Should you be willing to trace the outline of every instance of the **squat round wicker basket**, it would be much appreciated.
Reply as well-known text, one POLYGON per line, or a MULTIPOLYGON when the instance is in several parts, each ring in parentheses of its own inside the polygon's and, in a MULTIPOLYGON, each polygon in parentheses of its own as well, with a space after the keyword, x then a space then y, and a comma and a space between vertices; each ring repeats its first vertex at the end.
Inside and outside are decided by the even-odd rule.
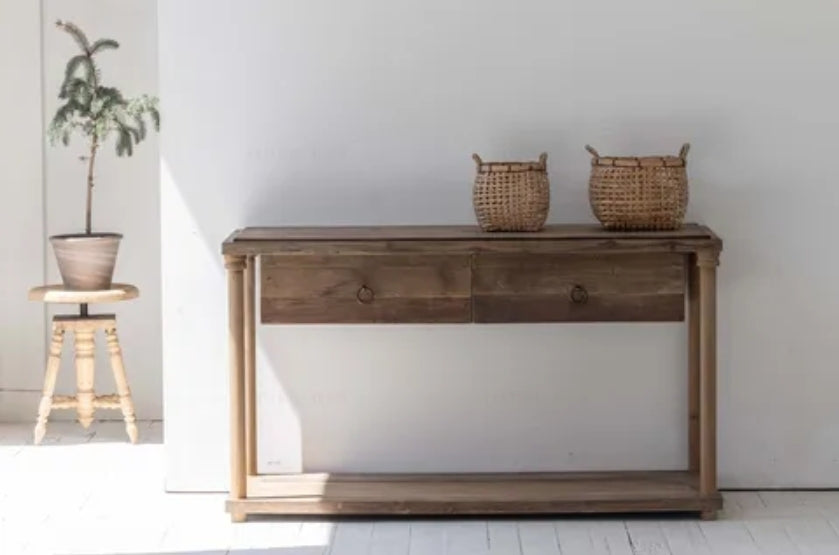
POLYGON ((477 172, 473 189, 473 205, 480 227, 485 231, 540 231, 544 226, 549 208, 549 184, 546 165, 547 154, 542 152, 538 161, 520 162, 484 162, 477 154, 473 154, 473 158, 477 165, 477 172))
POLYGON ((678 156, 626 157, 601 157, 595 149, 587 144, 586 149, 593 155, 589 191, 590 203, 595 216, 605 228, 616 230, 671 230, 681 227, 685 215, 688 198, 688 184, 686 168, 686 158, 690 145, 685 143, 678 156))

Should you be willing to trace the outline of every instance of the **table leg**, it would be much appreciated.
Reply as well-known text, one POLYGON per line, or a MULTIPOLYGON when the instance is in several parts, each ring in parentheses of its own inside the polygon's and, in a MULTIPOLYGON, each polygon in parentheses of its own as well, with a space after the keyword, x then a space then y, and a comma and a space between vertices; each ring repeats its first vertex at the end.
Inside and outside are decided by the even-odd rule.
POLYGON ((698 254, 700 319, 699 326, 700 366, 699 370, 700 408, 700 454, 699 483, 700 493, 703 497, 715 495, 717 491, 716 426, 716 270, 719 255, 715 252, 702 252, 698 254))
MULTIPOLYGON (((245 367, 244 344, 244 285, 243 272, 245 265, 245 257, 241 256, 225 255, 225 263, 228 279, 229 326, 230 384, 230 468, 231 472, 230 499, 235 500, 246 498, 245 409, 244 394, 245 367)), ((245 520, 245 514, 233 511, 230 518, 235 522, 245 520)))
POLYGON ((58 324, 53 321, 53 332, 49 352, 42 395, 39 406, 38 416, 33 434, 34 436, 33 440, 34 444, 40 444, 46 432, 46 426, 51 409, 56 380, 60 365, 60 360, 63 343, 64 333, 64 329, 58 324))
POLYGON ((699 268, 696 263, 696 255, 690 255, 688 259, 688 445, 688 467, 691 472, 698 473, 700 464, 700 322, 699 268))
POLYGON ((110 328, 105 330, 108 349, 112 370, 114 377, 120 402, 120 406, 124 419, 126 428, 126 432, 132 443, 137 443, 138 439, 138 431, 136 423, 135 408, 128 383, 120 346, 115 328, 110 328))
POLYGON ((257 442, 256 419, 256 381, 255 368, 256 364, 255 337, 255 256, 248 256, 245 271, 244 323, 245 383, 245 404, 246 408, 245 419, 245 433, 247 461, 247 475, 257 475, 257 442))
POLYGON ((96 328, 78 325, 75 329, 75 361, 77 384, 77 398, 78 402, 77 409, 79 423, 85 428, 89 427, 94 417, 94 402, 95 396, 94 383, 95 329, 96 328))

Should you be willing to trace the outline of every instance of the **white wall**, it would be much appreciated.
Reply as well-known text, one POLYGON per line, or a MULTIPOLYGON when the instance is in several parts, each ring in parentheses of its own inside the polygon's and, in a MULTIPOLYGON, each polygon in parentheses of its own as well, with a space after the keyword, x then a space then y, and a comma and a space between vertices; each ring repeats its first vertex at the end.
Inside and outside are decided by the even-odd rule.
MULTIPOLYGON (((166 426, 170 489, 225 489, 227 482, 227 394, 224 279, 219 243, 236 226, 263 224, 471 223, 472 151, 491 158, 531 157, 547 149, 553 187, 552 222, 591 220, 586 188, 589 159, 581 147, 589 141, 605 153, 675 152, 683 140, 692 141, 690 219, 709 223, 724 239, 719 298, 719 464, 723 487, 839 486, 839 424, 836 326, 838 265, 832 255, 839 195, 833 168, 839 78, 834 71, 839 7, 825 0, 802 3, 744 0, 679 3, 662 0, 584 2, 469 0, 251 2, 183 0, 159 2, 161 92, 167 123, 162 142, 163 328, 166 426)), ((260 438, 263 470, 453 470, 677 467, 685 463, 684 329, 673 325, 512 326, 276 327, 260 330, 260 438)))
POLYGON ((37 414, 37 393, 40 389, 44 350, 44 307, 26 301, 26 291, 30 286, 41 282, 44 274, 43 201, 40 80, 41 76, 40 12, 38 2, 16 2, 12 0, 0 0, 0 67, 9 81, 0 86, 0 169, 0 188, 3 200, 0 204, 0 224, 4 237, 0 242, 0 391, 0 421, 25 415, 26 419, 37 414))
MULTIPOLYGON (((0 364, 0 389, 15 388, 12 393, 0 393, 0 419, 27 420, 35 416, 43 377, 45 334, 43 306, 25 301, 26 288, 39 283, 60 281, 51 248, 44 253, 48 235, 83 231, 86 169, 78 157, 86 152, 83 141, 75 137, 69 148, 44 146, 43 180, 41 162, 43 131, 58 106, 58 93, 66 62, 77 50, 72 39, 53 25, 57 18, 75 22, 93 38, 105 36, 121 41, 121 49, 103 53, 99 59, 104 81, 120 87, 127 96, 157 92, 156 4, 147 0, 113 1, 101 0, 44 0, 42 13, 38 2, 14 3, 16 11, 29 17, 16 22, 5 18, 5 3, 0 21, 12 28, 2 35, 10 40, 3 53, 20 66, 20 87, 4 87, 4 93, 15 94, 15 102, 3 103, 3 121, 12 120, 11 127, 4 125, 2 149, 11 162, 1 164, 2 172, 15 171, 7 180, 16 190, 27 191, 24 203, 3 203, 3 231, 9 235, 1 248, 18 250, 3 258, 15 261, 14 271, 3 271, 2 294, 11 304, 0 314, 0 322, 17 333, 2 335, 15 364, 0 364), (21 187, 25 171, 31 184, 21 187), (23 271, 18 273, 18 261, 23 261, 23 271), (43 46, 43 84, 41 64, 43 46)), ((158 137, 152 133, 131 158, 117 159, 111 143, 100 151, 94 200, 94 230, 117 231, 125 234, 114 278, 139 285, 141 298, 126 304, 94 306, 92 311, 118 313, 120 338, 139 419, 158 419, 162 417, 160 306, 160 230, 158 137)), ((72 342, 67 342, 57 388, 65 393, 74 391, 75 378, 72 362, 72 342)), ((115 390, 103 342, 97 360, 96 388, 103 393, 115 390)), ((51 418, 75 418, 73 411, 55 411, 51 418)), ((118 412, 99 411, 98 418, 122 418, 118 412)), ((72 306, 49 312, 67 312, 72 306)))

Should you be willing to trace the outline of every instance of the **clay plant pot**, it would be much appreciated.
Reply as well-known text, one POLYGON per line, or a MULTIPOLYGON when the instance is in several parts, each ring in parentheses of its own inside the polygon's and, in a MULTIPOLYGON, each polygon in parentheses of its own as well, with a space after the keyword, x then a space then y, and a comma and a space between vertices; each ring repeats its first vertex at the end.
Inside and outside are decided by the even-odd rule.
POLYGON ((110 289, 118 250, 122 235, 117 233, 93 233, 91 234, 70 234, 51 236, 50 240, 55 253, 60 273, 64 284, 68 289, 85 291, 110 289))

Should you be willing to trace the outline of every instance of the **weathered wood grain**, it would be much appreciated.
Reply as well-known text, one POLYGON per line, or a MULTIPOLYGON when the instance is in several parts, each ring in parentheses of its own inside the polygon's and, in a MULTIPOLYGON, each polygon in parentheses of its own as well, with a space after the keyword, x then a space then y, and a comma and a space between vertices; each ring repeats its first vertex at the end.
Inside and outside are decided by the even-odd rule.
POLYGON ((309 323, 468 322, 470 318, 470 261, 468 257, 426 255, 416 256, 336 256, 267 256, 263 258, 261 276, 261 314, 263 323, 309 323))
POLYGON ((685 472, 664 471, 658 472, 481 474, 386 474, 348 475, 310 474, 249 477, 248 482, 248 498, 245 503, 227 505, 251 513, 267 512, 293 514, 321 513, 325 512, 379 514, 459 514, 532 513, 652 511, 695 511, 714 510, 721 506, 720 495, 702 496, 698 491, 695 475, 685 472))
POLYGON ((478 252, 518 253, 607 252, 695 252, 700 249, 722 249, 721 240, 708 228, 690 223, 679 230, 663 232, 609 232, 596 225, 578 225, 552 225, 539 232, 482 232, 477 226, 398 226, 376 227, 292 227, 248 228, 235 231, 222 245, 222 254, 256 255, 285 254, 356 255, 405 253, 470 254, 478 252))
POLYGON ((493 240, 526 239, 540 241, 548 239, 631 238, 677 239, 690 238, 716 238, 713 232, 705 226, 694 224, 686 224, 680 229, 668 231, 609 231, 596 224, 552 224, 537 232, 484 232, 478 226, 466 225, 422 225, 418 226, 406 225, 384 226, 322 226, 306 227, 302 226, 254 227, 237 230, 227 239, 226 243, 241 241, 365 241, 433 240, 437 239, 448 240, 480 239, 493 240))
MULTIPOLYGON (((699 251, 696 261, 699 268, 699 302, 700 306, 699 331, 700 366, 699 371, 700 412, 699 435, 700 447, 699 486, 701 492, 708 494, 717 491, 716 413, 717 396, 716 357, 716 267, 718 263, 718 253, 713 251, 699 251)), ((714 514, 703 514, 703 518, 712 518, 714 514)))
POLYGON ((696 256, 691 254, 688 258, 687 292, 688 302, 688 322, 687 329, 688 341, 688 399, 687 403, 688 419, 688 468, 692 471, 699 473, 700 461, 700 322, 700 306, 699 269, 696 263, 696 256))
POLYGON ((600 255, 581 254, 547 255, 519 254, 515 255, 477 255, 474 263, 473 286, 473 312, 475 322, 542 322, 679 321, 684 320, 685 264, 683 255, 673 254, 600 255))

